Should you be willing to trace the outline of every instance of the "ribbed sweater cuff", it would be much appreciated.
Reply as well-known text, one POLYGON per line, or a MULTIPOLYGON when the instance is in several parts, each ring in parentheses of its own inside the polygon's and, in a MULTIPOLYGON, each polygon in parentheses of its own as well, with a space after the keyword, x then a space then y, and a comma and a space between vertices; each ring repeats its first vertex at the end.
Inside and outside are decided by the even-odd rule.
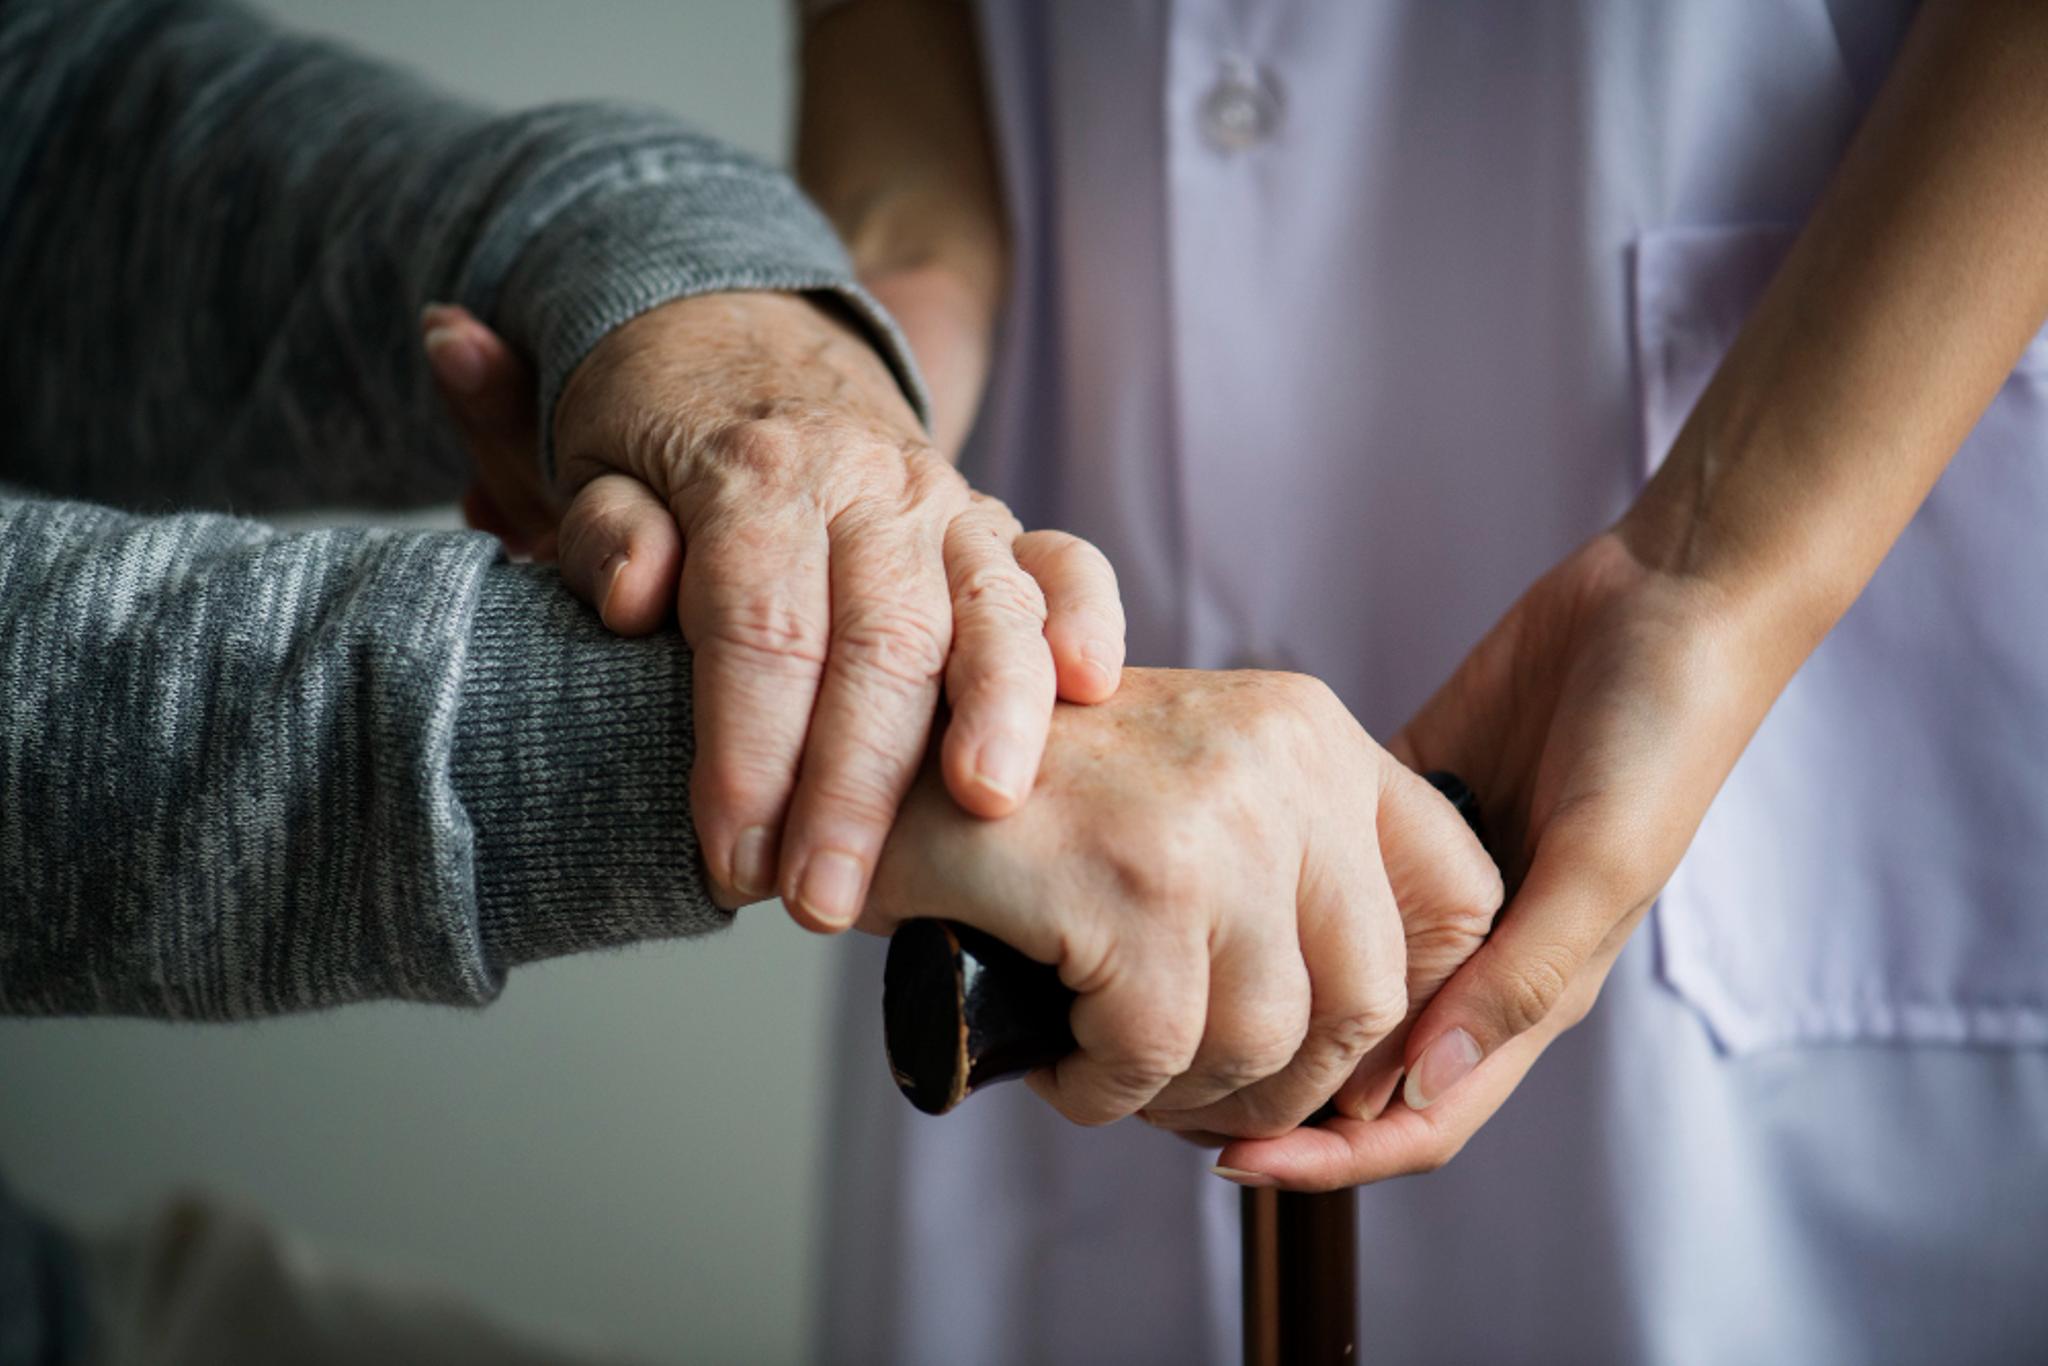
POLYGON ((628 320, 671 300, 718 292, 756 290, 824 293, 841 303, 888 364, 921 421, 928 420, 927 396, 907 343, 885 310, 855 283, 850 262, 827 221, 786 177, 745 162, 711 163, 680 157, 672 165, 652 157, 636 167, 637 182, 592 192, 557 212, 525 246, 506 288, 507 322, 538 359, 543 463, 553 477, 552 433, 555 405, 570 374, 604 336, 628 320))
POLYGON ((489 963, 497 971, 538 959, 652 939, 701 934, 731 921, 709 901, 687 800, 693 750, 688 650, 672 631, 632 641, 615 637, 545 569, 499 564, 483 574, 456 729, 452 779, 473 827, 474 873, 480 935, 489 963))

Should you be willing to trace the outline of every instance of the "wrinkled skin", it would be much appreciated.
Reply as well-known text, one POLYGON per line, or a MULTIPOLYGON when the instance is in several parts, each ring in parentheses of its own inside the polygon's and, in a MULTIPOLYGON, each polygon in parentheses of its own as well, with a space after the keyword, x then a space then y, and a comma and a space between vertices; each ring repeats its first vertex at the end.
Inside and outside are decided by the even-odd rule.
POLYGON ((1366 735, 1324 685, 1298 675, 1131 669, 1115 699, 1093 707, 1059 707, 1035 792, 1018 812, 996 823, 964 816, 930 772, 911 794, 886 850, 862 927, 883 934, 911 916, 941 916, 969 923, 1050 964, 1079 995, 1070 1019, 1081 1051, 1031 1078, 1032 1087, 1069 1119, 1095 1125, 1142 1111, 1151 1122, 1197 1135, 1283 1135, 1340 1090, 1374 1049, 1394 1068, 1413 985, 1434 986, 1478 947, 1501 901, 1500 876, 1450 803, 1366 735))
POLYGON ((894 377, 865 337, 825 306, 799 295, 734 292, 673 301, 610 332, 569 377, 555 411, 556 488, 545 488, 536 465, 531 374, 499 337, 460 309, 432 308, 422 320, 430 364, 476 462, 479 482, 465 505, 472 523, 542 557, 558 557, 566 583, 621 634, 655 630, 674 611, 693 650, 697 750, 692 805, 715 897, 729 906, 779 893, 799 923, 826 932, 852 924, 896 808, 920 765, 942 690, 953 714, 941 749, 944 784, 964 810, 992 819, 1014 810, 1033 781, 1055 697, 1096 703, 1116 690, 1125 630, 1113 572, 1096 549, 1062 532, 1025 533, 1002 503, 974 492, 928 441, 894 377))
POLYGON ((1607 533, 1573 554, 1526 592, 1394 741, 1391 749, 1414 766, 1458 771, 1477 791, 1514 892, 1492 937, 1415 996, 1421 1009, 1402 1045, 1402 1095, 1383 1107, 1358 1103, 1364 1076, 1346 1092, 1348 1117, 1266 1141, 1233 1143, 1220 1154, 1222 1164, 1293 1189, 1326 1189, 1438 1168, 1450 1160, 1503 1102, 1550 1043, 1584 1018, 1625 942, 1672 873, 1721 784, 1803 651, 1769 621, 1740 614, 1712 584, 1651 568, 1619 533, 1607 533), (1463 1068, 1446 1068, 1429 1051, 1455 1029, 1473 1041, 1463 1068))

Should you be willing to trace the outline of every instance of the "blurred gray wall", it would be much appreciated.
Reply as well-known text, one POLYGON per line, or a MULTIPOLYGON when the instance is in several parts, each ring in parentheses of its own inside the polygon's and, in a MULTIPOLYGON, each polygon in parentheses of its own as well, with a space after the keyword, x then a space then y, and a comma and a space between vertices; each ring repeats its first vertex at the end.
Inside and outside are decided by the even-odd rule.
MULTIPOLYGON (((103 1021, 0 1022, 0 1169, 27 1195, 78 1221, 103 1226, 176 1189, 196 1187, 234 1197, 348 1261, 448 1285, 509 1321, 665 1362, 799 1360, 806 1344, 820 1144, 825 1128, 822 1038, 832 959, 845 948, 798 932, 775 907, 757 908, 720 939, 549 964, 516 972, 502 1001, 482 1013, 388 1005, 230 1028, 103 1021)), ((757 153, 781 160, 788 124, 788 11, 778 0, 265 0, 281 18, 401 59, 459 90, 502 104, 599 95, 663 103, 757 153)))

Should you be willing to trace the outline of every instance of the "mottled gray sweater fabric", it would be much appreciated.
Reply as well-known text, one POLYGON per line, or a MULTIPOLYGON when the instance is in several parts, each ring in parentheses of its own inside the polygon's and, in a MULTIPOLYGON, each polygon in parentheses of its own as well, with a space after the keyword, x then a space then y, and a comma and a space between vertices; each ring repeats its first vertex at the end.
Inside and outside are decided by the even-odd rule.
POLYGON ((416 316, 430 300, 463 302, 535 359, 544 416, 569 371, 608 329, 665 299, 734 287, 829 291, 865 321, 914 394, 915 381, 889 323, 856 287, 828 225, 785 179, 655 111, 581 104, 501 116, 441 97, 414 79, 217 2, 3 0, 0 15, 0 478, 25 492, 0 495, 0 1011, 231 1020, 381 997, 475 1005, 493 998, 510 966, 552 955, 712 929, 726 920, 706 899, 686 802, 691 746, 688 655, 675 635, 614 639, 546 570, 509 564, 485 535, 353 529, 284 534, 234 514, 323 504, 396 505, 450 500, 466 473, 421 361, 416 316))

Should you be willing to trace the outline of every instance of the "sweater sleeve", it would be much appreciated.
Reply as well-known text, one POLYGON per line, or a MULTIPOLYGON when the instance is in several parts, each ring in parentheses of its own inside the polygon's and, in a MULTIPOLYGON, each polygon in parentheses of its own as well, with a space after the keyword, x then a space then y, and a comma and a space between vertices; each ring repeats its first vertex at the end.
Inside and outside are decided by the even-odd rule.
POLYGON ((0 477, 49 492, 145 507, 191 505, 275 508, 447 501, 461 486, 465 469, 420 355, 416 316, 428 301, 462 302, 535 360, 544 433, 564 379, 602 335, 637 313, 674 298, 735 288, 822 291, 862 321, 917 403, 920 388, 894 326, 859 288, 831 228, 787 179, 655 110, 580 103, 498 116, 437 94, 412 78, 215 0, 13 0, 0 6, 0 258, 0 397, 14 434, 0 444, 0 477))
POLYGON ((0 843, 0 1013, 131 1013, 174 1018, 236 1019, 383 997, 473 1005, 492 998, 510 967, 536 958, 718 928, 728 920, 706 897, 686 797, 691 748, 688 652, 674 635, 615 639, 543 569, 508 564, 481 534, 336 530, 287 534, 218 514, 143 517, 71 501, 0 498, 0 843))

